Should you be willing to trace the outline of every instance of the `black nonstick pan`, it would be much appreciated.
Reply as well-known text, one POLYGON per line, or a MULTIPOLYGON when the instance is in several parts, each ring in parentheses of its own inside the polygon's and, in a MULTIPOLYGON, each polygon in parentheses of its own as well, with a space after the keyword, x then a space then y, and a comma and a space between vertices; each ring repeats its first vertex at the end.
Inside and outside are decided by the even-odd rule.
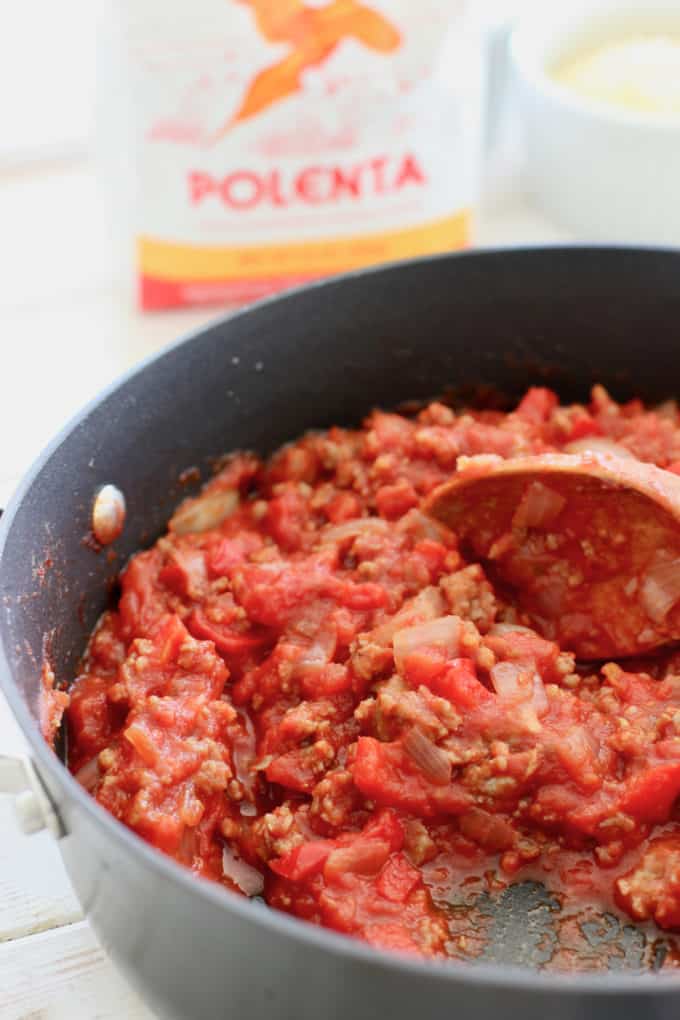
MULTIPOLYGON (((25 479, 0 524, 0 680, 29 743, 42 795, 22 798, 23 815, 34 828, 47 816, 80 900, 105 947, 161 1017, 195 1020, 229 1016, 241 1020, 309 1020, 389 1016, 394 1020, 521 1016, 527 1019, 675 1017, 680 1009, 680 980, 663 963, 673 944, 657 932, 639 930, 612 917, 591 917, 583 926, 579 974, 550 969, 565 934, 558 903, 539 886, 523 883, 500 898, 477 904, 491 919, 483 952, 475 962, 428 963, 384 953, 284 916, 193 877, 121 826, 89 797, 45 744, 37 724, 41 664, 46 648, 60 682, 73 676, 85 642, 128 555, 157 538, 176 503, 190 491, 178 479, 192 465, 206 478, 217 455, 234 448, 266 452, 311 427, 357 422, 375 404, 387 407, 446 393, 453 399, 513 400, 531 383, 550 384, 564 400, 585 399, 593 382, 603 382, 619 400, 636 394, 652 402, 680 394, 680 253, 659 250, 569 248, 503 251, 445 256, 363 272, 273 299, 212 325, 148 362, 101 396, 64 429, 25 479), (128 501, 123 534, 108 551, 98 552, 88 539, 93 496, 105 482, 119 486, 128 501)), ((0 772, 21 787, 7 761, 0 772)))

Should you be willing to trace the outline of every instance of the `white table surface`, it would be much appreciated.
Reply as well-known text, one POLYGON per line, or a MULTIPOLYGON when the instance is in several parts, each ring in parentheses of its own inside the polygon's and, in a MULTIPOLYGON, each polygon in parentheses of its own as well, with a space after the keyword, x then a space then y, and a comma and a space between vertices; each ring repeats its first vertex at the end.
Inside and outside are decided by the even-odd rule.
MULTIPOLYGON (((123 285, 115 281, 104 211, 91 167, 86 161, 0 176, 0 261, 3 285, 0 294, 0 437, 0 506, 4 504, 21 474, 48 439, 72 413, 121 372, 181 334, 211 319, 214 309, 140 315, 133 307, 123 285)), ((0 797, 0 1017, 4 1020, 148 1020, 152 1015, 110 963, 85 919, 64 871, 55 842, 45 831, 28 838, 18 831, 10 797, 0 797)), ((481 246, 569 241, 564 233, 541 218, 522 194, 514 173, 495 175, 479 216, 476 239, 481 246)), ((26 745, 0 693, 0 753, 20 753, 26 745)))

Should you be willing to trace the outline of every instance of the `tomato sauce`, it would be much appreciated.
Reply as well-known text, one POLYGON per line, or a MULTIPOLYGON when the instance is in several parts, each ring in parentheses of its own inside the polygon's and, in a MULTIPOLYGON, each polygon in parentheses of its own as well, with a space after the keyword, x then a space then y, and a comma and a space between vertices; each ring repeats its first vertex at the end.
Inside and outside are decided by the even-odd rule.
POLYGON ((103 616, 90 640, 66 713, 72 772, 104 807, 151 844, 200 875, 248 895, 262 895, 271 906, 382 947, 429 956, 458 956, 467 936, 447 906, 452 895, 481 880, 497 889, 528 877, 541 880, 570 907, 586 904, 680 931, 680 662, 673 653, 594 667, 536 633, 479 564, 465 560, 455 534, 421 514, 420 502, 455 471, 458 458, 490 453, 505 458, 565 449, 592 436, 669 470, 680 471, 680 416, 674 403, 648 410, 638 400, 619 406, 598 386, 588 405, 561 406, 551 390, 531 389, 513 412, 462 410, 434 402, 411 417, 375 410, 358 431, 335 428, 302 437, 263 462, 251 454, 234 454, 198 496, 183 502, 156 546, 133 557, 122 574, 119 606, 103 616))

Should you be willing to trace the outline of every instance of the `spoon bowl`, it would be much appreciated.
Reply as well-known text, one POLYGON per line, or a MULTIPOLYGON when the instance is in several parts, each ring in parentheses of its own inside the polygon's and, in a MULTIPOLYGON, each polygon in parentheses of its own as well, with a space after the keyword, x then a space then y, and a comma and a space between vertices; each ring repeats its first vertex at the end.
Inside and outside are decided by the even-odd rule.
POLYGON ((436 489, 425 502, 425 512, 457 533, 463 549, 484 562, 492 577, 507 586, 530 624, 544 636, 573 651, 581 659, 619 658, 642 654, 680 638, 680 476, 635 459, 606 452, 587 451, 580 454, 548 454, 505 460, 494 457, 466 458, 453 479, 436 489))

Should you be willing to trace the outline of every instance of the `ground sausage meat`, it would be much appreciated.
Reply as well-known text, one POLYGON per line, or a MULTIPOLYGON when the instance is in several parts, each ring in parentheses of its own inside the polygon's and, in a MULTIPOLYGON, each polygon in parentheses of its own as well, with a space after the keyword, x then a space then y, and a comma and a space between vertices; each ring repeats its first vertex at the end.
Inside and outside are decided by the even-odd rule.
POLYGON ((146 840, 198 874, 250 895, 262 892, 269 905, 384 948, 443 957, 452 949, 446 889, 470 875, 493 875, 495 885, 531 875, 572 899, 585 898, 670 929, 680 927, 680 666, 672 655, 590 669, 531 629, 476 562, 466 562, 455 535, 421 514, 421 500, 455 471, 460 458, 487 455, 505 458, 561 450, 593 439, 680 473, 680 420, 675 403, 648 410, 638 400, 619 406, 598 386, 588 406, 561 406, 551 390, 531 389, 513 412, 461 411, 435 402, 413 416, 374 411, 359 430, 334 429, 304 436, 263 463, 252 455, 234 454, 198 497, 183 502, 156 546, 135 556, 122 573, 119 606, 103 616, 92 637, 66 713, 71 769, 103 806, 146 840))

